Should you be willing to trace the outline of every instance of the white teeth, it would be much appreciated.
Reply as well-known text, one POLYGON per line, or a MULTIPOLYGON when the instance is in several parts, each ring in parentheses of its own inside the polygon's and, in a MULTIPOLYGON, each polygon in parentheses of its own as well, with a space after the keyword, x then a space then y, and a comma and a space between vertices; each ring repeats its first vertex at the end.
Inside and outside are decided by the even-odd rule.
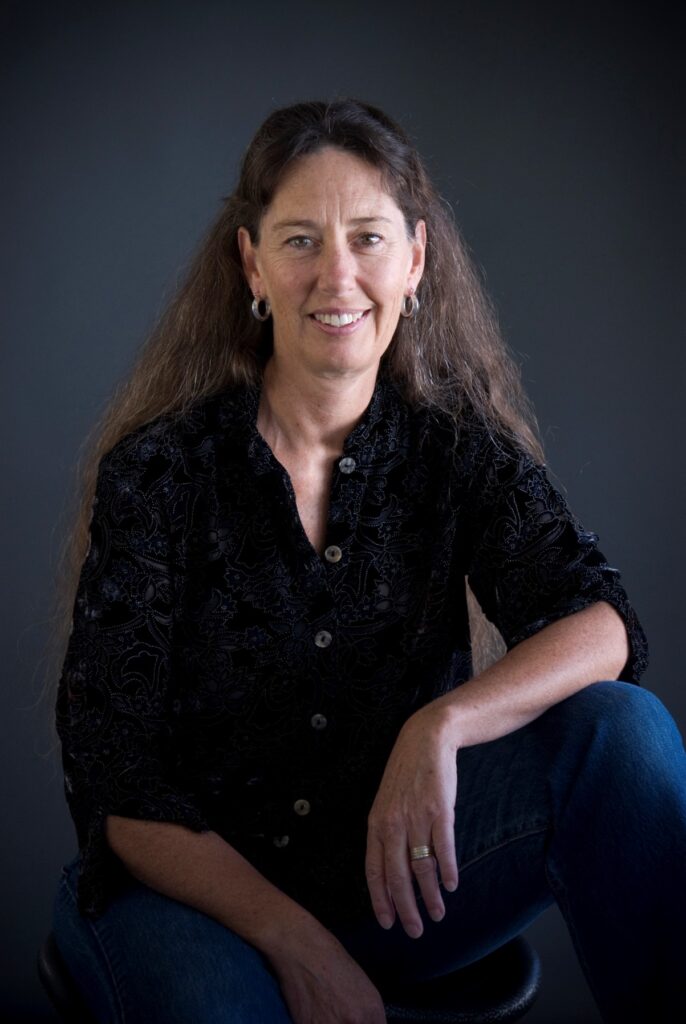
POLYGON ((318 321, 325 324, 338 327, 347 325, 360 319, 364 314, 364 312, 355 312, 357 313, 329 314, 314 314, 314 318, 318 321))

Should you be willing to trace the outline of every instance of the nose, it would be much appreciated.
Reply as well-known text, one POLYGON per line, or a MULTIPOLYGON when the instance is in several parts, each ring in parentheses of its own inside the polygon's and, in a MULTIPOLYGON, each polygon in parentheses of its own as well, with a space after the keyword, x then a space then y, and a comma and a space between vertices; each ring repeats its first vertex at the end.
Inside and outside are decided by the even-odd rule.
POLYGON ((356 267, 354 254, 350 250, 345 240, 330 239, 322 247, 319 258, 319 287, 323 293, 334 295, 342 294, 351 289, 355 283, 356 267))

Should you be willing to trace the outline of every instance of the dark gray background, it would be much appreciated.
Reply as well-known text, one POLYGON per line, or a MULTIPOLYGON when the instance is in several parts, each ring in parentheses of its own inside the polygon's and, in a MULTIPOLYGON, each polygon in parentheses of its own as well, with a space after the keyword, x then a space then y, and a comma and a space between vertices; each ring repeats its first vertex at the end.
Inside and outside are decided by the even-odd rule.
MULTIPOLYGON (((683 385, 683 155, 677 148, 684 124, 677 110, 677 24, 657 4, 641 9, 611 4, 425 3, 415 5, 373 4, 178 2, 9 4, 2 12, 3 262, 4 319, 2 370, 5 482, 2 726, 3 773, 1 1020, 52 1020, 34 976, 33 956, 48 926, 58 869, 76 850, 48 725, 50 708, 40 697, 49 595, 76 450, 135 351, 199 237, 233 183, 238 160, 256 126, 272 107, 303 99, 352 94, 378 104, 402 122, 414 137, 480 262, 539 414, 550 466, 585 525, 599 533, 603 552, 618 566, 652 643, 652 660, 645 683, 664 700, 683 729, 686 718, 680 652, 683 506, 681 417, 683 385)), ((544 990, 529 1022, 598 1022, 558 911, 552 909, 530 929, 544 960, 544 990)))

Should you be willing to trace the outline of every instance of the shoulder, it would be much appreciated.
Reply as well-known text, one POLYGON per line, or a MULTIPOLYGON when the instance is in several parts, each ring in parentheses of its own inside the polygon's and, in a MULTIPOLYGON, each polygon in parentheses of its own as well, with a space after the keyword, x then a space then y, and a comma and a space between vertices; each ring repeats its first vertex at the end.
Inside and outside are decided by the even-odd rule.
POLYGON ((536 460, 524 443, 489 421, 467 401, 456 404, 457 413, 453 414, 433 406, 412 407, 410 415, 415 437, 415 445, 423 462, 449 479, 451 490, 467 499, 470 506, 479 510, 503 500, 503 494, 521 486, 533 486, 529 481, 546 479, 546 466, 536 460))
POLYGON ((159 490, 165 496, 184 481, 197 480, 213 472, 218 449, 229 457, 232 449, 239 449, 243 443, 245 427, 250 418, 255 398, 249 389, 225 389, 200 400, 182 412, 162 414, 127 433, 101 458, 98 472, 99 488, 116 486, 117 490, 137 489, 151 495, 159 490))
POLYGON ((467 400, 455 401, 455 413, 433 405, 416 405, 410 407, 410 419, 417 442, 427 452, 442 453, 445 460, 462 474, 473 474, 486 467, 518 457, 521 450, 501 432, 481 416, 467 400))

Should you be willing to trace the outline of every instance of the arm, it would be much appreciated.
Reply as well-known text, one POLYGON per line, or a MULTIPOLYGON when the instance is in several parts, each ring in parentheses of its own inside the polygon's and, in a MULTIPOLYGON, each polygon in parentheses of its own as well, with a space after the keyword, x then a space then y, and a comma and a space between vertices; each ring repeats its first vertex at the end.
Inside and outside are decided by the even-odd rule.
POLYGON ((78 884, 79 911, 84 914, 102 914, 115 888, 113 882, 121 869, 105 838, 105 817, 112 814, 149 821, 172 822, 198 832, 209 827, 198 801, 175 774, 172 744, 172 705, 175 685, 172 656, 175 591, 174 555, 163 505, 157 499, 158 480, 173 477, 173 466, 151 436, 144 446, 126 438, 100 461, 90 528, 90 545, 81 570, 73 611, 72 627, 59 683, 55 719, 61 741, 66 797, 76 828, 82 862, 78 884))
POLYGON ((527 724, 555 704, 594 681, 616 677, 627 659, 628 645, 625 627, 615 609, 603 601, 555 622, 523 642, 475 678, 419 709, 403 726, 391 754, 369 818, 367 873, 373 907, 380 924, 386 928, 394 921, 396 908, 406 932, 416 938, 423 930, 412 888, 410 869, 414 870, 430 916, 439 921, 445 912, 436 873, 437 863, 443 884, 449 892, 457 888, 458 876, 454 845, 454 811, 457 784, 456 757, 460 748, 494 740, 527 724), (408 846, 433 841, 435 857, 408 863, 408 846))
POLYGON ((268 881, 247 860, 212 830, 197 834, 178 825, 107 816, 106 839, 134 877, 167 896, 187 904, 220 921, 262 952, 273 968, 295 1023, 383 1024, 385 1016, 381 997, 364 972, 334 937, 311 914, 268 881))
POLYGON ((537 717, 550 707, 591 683, 599 680, 617 679, 629 656, 629 646, 625 625, 616 610, 606 602, 601 601, 569 616, 557 620, 519 644, 479 675, 422 709, 442 723, 439 731, 452 737, 456 749, 494 740, 523 726, 537 717))
POLYGON ((371 899, 380 924, 389 927, 397 910, 409 935, 420 935, 422 928, 412 889, 411 869, 417 877, 430 915, 439 921, 444 912, 433 857, 409 863, 408 847, 433 842, 444 886, 451 891, 457 884, 454 839, 454 811, 457 783, 456 754, 460 747, 491 741, 523 726, 557 703, 595 680, 620 677, 637 681, 647 661, 647 643, 615 569, 609 566, 596 546, 597 536, 584 530, 540 467, 527 454, 486 436, 474 467, 466 517, 465 543, 470 584, 485 612, 504 637, 509 653, 488 669, 416 712, 403 726, 391 754, 370 815, 366 867, 371 899))

